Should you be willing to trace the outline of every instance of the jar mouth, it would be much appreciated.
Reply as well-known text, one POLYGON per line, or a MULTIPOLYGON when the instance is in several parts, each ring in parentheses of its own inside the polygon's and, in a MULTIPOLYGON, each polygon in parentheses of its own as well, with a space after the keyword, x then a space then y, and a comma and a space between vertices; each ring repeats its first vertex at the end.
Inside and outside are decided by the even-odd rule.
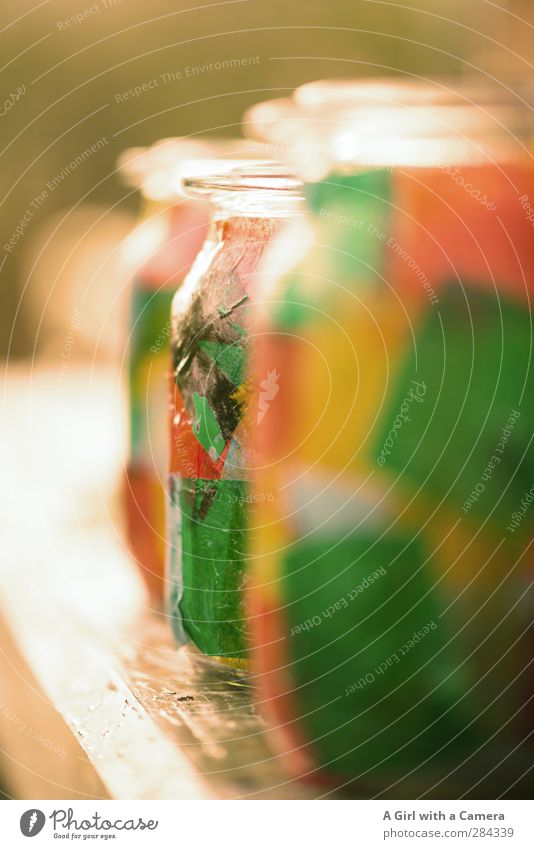
POLYGON ((246 193, 250 193, 298 199, 302 198, 302 181, 293 175, 286 165, 274 161, 264 160, 265 161, 229 162, 224 163, 224 167, 214 172, 188 176, 184 177, 184 189, 190 197, 231 195, 246 193))

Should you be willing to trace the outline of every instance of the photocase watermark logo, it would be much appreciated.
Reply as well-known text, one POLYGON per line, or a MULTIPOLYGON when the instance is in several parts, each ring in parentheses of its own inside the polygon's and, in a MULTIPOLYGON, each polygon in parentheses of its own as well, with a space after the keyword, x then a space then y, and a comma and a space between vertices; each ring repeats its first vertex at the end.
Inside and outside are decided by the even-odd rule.
POLYGON ((83 836, 83 841, 88 837, 95 837, 99 836, 103 839, 107 839, 116 832, 129 831, 153 831, 158 828, 159 820, 151 820, 145 821, 142 817, 111 820, 103 818, 97 811, 93 815, 80 820, 76 820, 73 808, 68 809, 56 809, 49 815, 53 825, 54 836, 75 838, 78 832, 87 832, 83 836))
POLYGON ((20 819, 20 829, 23 835, 27 837, 32 837, 40 833, 44 826, 46 821, 45 813, 38 809, 30 809, 23 813, 20 819))
MULTIPOLYGON (((151 819, 145 821, 141 816, 124 819, 120 818, 112 820, 106 818, 97 812, 82 819, 76 819, 73 808, 67 809, 54 809, 48 817, 50 821, 55 838, 73 839, 78 838, 82 841, 92 838, 98 838, 106 840, 117 837, 122 832, 145 831, 152 832, 158 828, 159 821, 151 819)), ((41 810, 33 808, 23 813, 20 819, 20 830, 25 837, 32 837, 40 833, 44 826, 47 818, 41 810)))
POLYGON ((267 377, 260 382, 260 390, 258 403, 257 424, 260 424, 269 408, 270 404, 274 399, 279 391, 278 381, 280 376, 275 368, 267 373, 267 377))
POLYGON ((427 390, 427 386, 425 382, 420 383, 419 381, 411 380, 412 385, 409 389, 401 404, 400 410, 393 421, 393 425, 382 447, 379 455, 377 461, 380 466, 384 466, 388 455, 390 455, 395 441, 398 437, 398 432, 402 427, 404 422, 412 422, 408 414, 412 402, 422 403, 427 390))

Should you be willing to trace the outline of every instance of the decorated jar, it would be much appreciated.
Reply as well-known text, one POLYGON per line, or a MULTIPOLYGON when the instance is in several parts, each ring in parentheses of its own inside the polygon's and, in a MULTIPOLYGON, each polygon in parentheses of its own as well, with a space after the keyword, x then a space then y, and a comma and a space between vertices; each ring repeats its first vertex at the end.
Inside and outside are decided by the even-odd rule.
POLYGON ((205 654, 239 666, 247 662, 246 628, 243 595, 248 582, 249 554, 249 515, 252 503, 266 506, 273 494, 252 487, 254 432, 262 415, 259 408, 248 422, 247 410, 251 391, 247 364, 256 340, 250 336, 261 277, 258 270, 268 244, 299 214, 299 183, 283 169, 270 162, 236 164, 232 170, 186 180, 189 196, 210 200, 211 218, 206 241, 185 281, 174 296, 172 307, 170 418, 169 525, 170 556, 169 568, 170 612, 178 643, 192 643, 205 654))
POLYGON ((534 520, 534 380, 530 302, 534 289, 533 164, 526 145, 525 113, 500 93, 457 89, 449 83, 418 85, 391 82, 366 84, 326 82, 304 87, 292 98, 256 105, 244 122, 304 179, 306 215, 277 237, 263 261, 264 286, 252 372, 261 398, 260 376, 274 371, 278 385, 259 430, 253 487, 274 496, 256 516, 249 607, 259 704, 270 714, 280 748, 292 773, 305 777, 322 775, 330 785, 363 795, 388 797, 527 796, 532 793, 533 604, 531 539, 534 520))
POLYGON ((119 159, 119 170, 125 182, 140 193, 142 200, 140 220, 125 242, 123 252, 130 284, 128 358, 129 410, 129 450, 124 487, 124 498, 127 533, 132 553, 145 579, 153 604, 160 607, 163 597, 166 527, 167 417, 170 325, 170 308, 173 295, 183 280, 203 242, 207 231, 208 205, 201 199, 193 200, 186 197, 182 189, 183 170, 187 164, 188 172, 211 169, 214 161, 234 155, 257 157, 261 145, 242 140, 168 138, 149 147, 128 149, 119 159))

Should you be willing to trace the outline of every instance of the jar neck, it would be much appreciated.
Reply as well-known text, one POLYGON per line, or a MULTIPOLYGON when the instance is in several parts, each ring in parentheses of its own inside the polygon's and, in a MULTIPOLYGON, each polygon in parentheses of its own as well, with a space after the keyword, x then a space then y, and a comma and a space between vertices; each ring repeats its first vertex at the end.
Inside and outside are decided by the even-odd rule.
POLYGON ((247 215, 214 215, 210 221, 207 239, 213 243, 223 244, 229 249, 232 245, 241 252, 244 246, 261 245, 267 243, 274 234, 278 232, 286 218, 249 214, 247 215))
POLYGON ((283 219, 296 217, 302 213, 302 196, 281 191, 257 191, 249 189, 243 191, 215 191, 210 198, 212 210, 212 219, 221 220, 233 218, 249 219, 283 219))

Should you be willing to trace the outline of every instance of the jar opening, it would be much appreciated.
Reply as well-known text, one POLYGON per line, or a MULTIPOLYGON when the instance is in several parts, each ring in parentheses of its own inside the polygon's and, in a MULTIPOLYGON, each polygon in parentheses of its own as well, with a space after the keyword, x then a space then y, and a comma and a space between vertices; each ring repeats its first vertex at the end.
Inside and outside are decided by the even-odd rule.
POLYGON ((221 168, 214 172, 188 176, 184 180, 184 190, 189 197, 196 198, 202 197, 208 199, 218 212, 242 215, 268 217, 273 216, 277 217, 297 214, 302 200, 302 181, 295 177, 286 166, 274 161, 256 161, 254 162, 224 163, 225 167, 221 168))
POLYGON ((188 194, 194 196, 223 192, 233 193, 250 191, 257 192, 294 194, 300 195, 302 187, 302 182, 289 172, 288 168, 280 163, 267 161, 257 161, 259 162, 225 163, 225 167, 212 172, 194 176, 186 176, 184 180, 184 186, 188 194))

